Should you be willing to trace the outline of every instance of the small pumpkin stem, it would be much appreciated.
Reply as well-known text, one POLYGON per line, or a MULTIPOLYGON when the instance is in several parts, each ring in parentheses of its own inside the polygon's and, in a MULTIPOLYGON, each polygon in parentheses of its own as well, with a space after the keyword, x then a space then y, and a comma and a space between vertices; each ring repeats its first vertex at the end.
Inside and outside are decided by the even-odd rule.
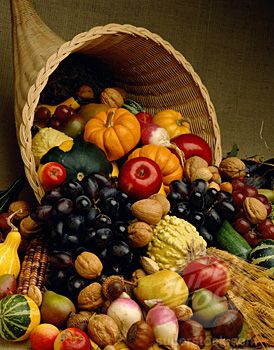
POLYGON ((107 117, 106 126, 108 128, 113 126, 112 119, 115 113, 113 110, 111 110, 107 113, 107 117))
POLYGON ((11 220, 16 214, 21 213, 22 213, 22 209, 18 209, 9 216, 7 218, 7 224, 11 227, 12 231, 18 231, 18 229, 11 221, 11 220))
POLYGON ((82 181, 85 176, 86 175, 82 172, 77 173, 77 177, 76 175, 78 181, 82 181))

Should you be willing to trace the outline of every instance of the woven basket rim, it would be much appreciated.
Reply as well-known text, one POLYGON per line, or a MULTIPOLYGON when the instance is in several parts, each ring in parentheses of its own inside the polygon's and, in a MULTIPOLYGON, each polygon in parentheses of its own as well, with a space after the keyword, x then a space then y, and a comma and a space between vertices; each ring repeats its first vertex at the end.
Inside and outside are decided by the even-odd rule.
MULTIPOLYGON (((161 46, 171 55, 175 58, 177 62, 183 66, 190 75, 199 89, 207 107, 209 115, 212 121, 215 141, 214 158, 217 166, 221 160, 221 140, 220 131, 214 107, 207 90, 200 78, 191 65, 182 54, 178 51, 168 42, 159 35, 151 32, 147 29, 142 27, 136 27, 130 24, 122 24, 110 23, 105 25, 93 27, 88 31, 79 33, 70 40, 63 43, 58 50, 51 55, 47 60, 44 65, 38 73, 34 84, 29 88, 26 101, 22 111, 20 125, 16 125, 17 135, 20 147, 20 152, 26 168, 30 170, 31 164, 35 163, 31 148, 32 147, 31 126, 33 125, 35 108, 38 104, 41 93, 48 81, 49 76, 53 73, 62 61, 71 54, 80 51, 84 47, 87 42, 106 35, 113 35, 126 34, 134 36, 139 36, 152 41, 161 46)), ((26 175, 31 186, 38 200, 42 198, 44 192, 40 185, 36 171, 26 171, 26 175)))

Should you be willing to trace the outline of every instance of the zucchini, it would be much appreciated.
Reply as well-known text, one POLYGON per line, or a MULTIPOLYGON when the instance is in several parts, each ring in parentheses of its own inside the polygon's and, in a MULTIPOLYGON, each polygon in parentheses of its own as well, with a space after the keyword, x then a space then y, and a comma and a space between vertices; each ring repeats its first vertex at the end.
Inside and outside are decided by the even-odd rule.
POLYGON ((5 190, 0 191, 0 213, 2 212, 6 212, 6 211, 11 203, 15 200, 16 200, 19 194, 26 184, 26 179, 24 175, 23 175, 18 178, 5 190))
POLYGON ((245 260, 248 260, 249 256, 250 253, 252 249, 250 245, 248 243, 232 226, 227 220, 225 220, 217 233, 216 237, 216 241, 218 245, 221 249, 225 250, 232 254, 237 256, 245 260))
POLYGON ((250 256, 251 263, 260 266, 267 268, 272 268, 274 271, 274 240, 270 239, 266 239, 261 242, 251 251, 250 256))
POLYGON ((131 99, 126 99, 122 107, 126 109, 131 112, 131 113, 135 115, 139 113, 144 111, 144 108, 137 102, 131 99))

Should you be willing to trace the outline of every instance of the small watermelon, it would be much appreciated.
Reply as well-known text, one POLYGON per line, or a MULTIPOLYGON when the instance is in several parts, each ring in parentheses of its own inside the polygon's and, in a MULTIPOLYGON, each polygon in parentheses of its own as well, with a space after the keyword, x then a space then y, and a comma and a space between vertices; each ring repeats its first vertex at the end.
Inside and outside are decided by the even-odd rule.
POLYGON ((274 240, 270 239, 266 239, 259 243, 250 253, 250 257, 251 263, 260 266, 274 270, 274 240))
POLYGON ((38 307, 32 299, 27 296, 18 294, 14 294, 7 296, 0 301, 0 338, 7 341, 15 341, 13 342, 21 341, 27 339, 32 329, 40 323, 40 311, 38 307))

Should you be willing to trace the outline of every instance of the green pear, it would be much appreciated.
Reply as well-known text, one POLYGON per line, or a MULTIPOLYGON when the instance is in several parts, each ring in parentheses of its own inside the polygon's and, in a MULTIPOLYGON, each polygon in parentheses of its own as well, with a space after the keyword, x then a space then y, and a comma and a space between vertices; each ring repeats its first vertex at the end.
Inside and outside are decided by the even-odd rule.
POLYGON ((134 293, 139 301, 144 305, 148 307, 153 307, 153 300, 160 300, 167 306, 174 308, 186 302, 188 295, 188 288, 182 277, 177 273, 173 271, 167 270, 161 270, 154 273, 140 278, 136 288, 134 288, 134 293))
POLYGON ((201 323, 205 327, 211 327, 213 321, 215 317, 228 310, 228 303, 226 297, 220 297, 216 295, 210 291, 204 288, 197 290, 193 293, 192 298, 192 302, 193 318, 201 323))
POLYGON ((71 313, 75 313, 76 309, 74 303, 70 299, 65 296, 56 293, 48 290, 44 293, 41 308, 41 315, 43 323, 49 323, 54 325, 59 328, 61 328, 65 325, 68 318, 71 313))

